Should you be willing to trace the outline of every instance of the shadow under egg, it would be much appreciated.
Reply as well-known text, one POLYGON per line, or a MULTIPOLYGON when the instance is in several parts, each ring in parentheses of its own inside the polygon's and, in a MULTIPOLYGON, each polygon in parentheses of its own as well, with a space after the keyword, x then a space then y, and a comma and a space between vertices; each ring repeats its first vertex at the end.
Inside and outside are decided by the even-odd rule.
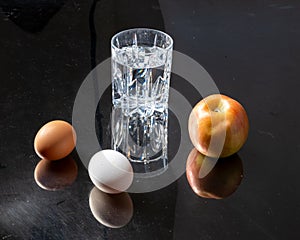
POLYGON ((78 169, 77 165, 75 161, 72 157, 69 156, 60 160, 52 161, 42 159, 37 165, 34 172, 34 178, 38 186, 46 190, 51 191, 55 191, 63 189, 71 185, 76 179, 78 173, 78 169))
POLYGON ((107 227, 114 228, 121 228, 129 223, 133 215, 133 204, 132 200, 130 196, 127 192, 123 192, 118 194, 108 194, 101 191, 95 187, 91 191, 89 197, 89 203, 90 209, 92 213, 96 220, 102 224, 107 227))

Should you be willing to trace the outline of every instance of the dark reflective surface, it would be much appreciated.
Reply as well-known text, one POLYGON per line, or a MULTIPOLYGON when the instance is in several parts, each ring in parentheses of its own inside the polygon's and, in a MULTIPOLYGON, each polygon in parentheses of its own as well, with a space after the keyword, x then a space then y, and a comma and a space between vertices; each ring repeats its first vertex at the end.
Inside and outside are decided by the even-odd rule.
POLYGON ((33 0, 31 1, 4 1, 1 7, 3 12, 5 16, 25 31, 32 33, 36 33, 42 31, 49 21, 59 10, 64 4, 67 0, 49 1, 43 1, 33 0))
MULTIPOLYGON (((0 237, 6 239, 229 239, 299 239, 300 198, 298 174, 300 166, 299 156, 300 146, 298 138, 300 131, 298 124, 299 111, 297 105, 298 101, 300 49, 300 4, 296 1, 202 1, 195 0, 157 1, 84 1, 78 0, 70 1, 11 1, 0 1, 0 77, 0 134, 0 237), (204 199, 195 195, 189 186, 185 175, 166 188, 148 194, 130 194, 134 207, 133 217, 125 227, 118 229, 107 228, 95 220, 89 208, 89 193, 93 187, 86 170, 77 158, 78 177, 72 186, 59 192, 48 192, 38 187, 32 174, 39 161, 33 150, 33 137, 41 124, 57 118, 71 121, 73 102, 82 81, 94 66, 110 56, 110 37, 122 29, 140 26, 151 27, 167 31, 175 40, 175 49, 187 54, 199 62, 212 76, 221 92, 240 101, 248 112, 250 123, 250 134, 246 144, 238 154, 243 159, 244 177, 242 183, 234 194, 223 200, 204 199)), ((173 80, 172 85, 195 104, 199 97, 193 89, 187 88, 185 82, 173 80)), ((173 129, 169 134, 178 135, 178 129, 173 129)), ((107 130, 102 124, 103 133, 107 130)))

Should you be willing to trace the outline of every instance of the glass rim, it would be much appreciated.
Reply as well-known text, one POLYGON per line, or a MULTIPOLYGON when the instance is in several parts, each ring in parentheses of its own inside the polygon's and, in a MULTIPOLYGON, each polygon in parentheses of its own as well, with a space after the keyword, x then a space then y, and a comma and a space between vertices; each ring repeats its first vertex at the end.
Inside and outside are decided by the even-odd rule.
POLYGON ((113 36, 111 39, 111 47, 118 49, 121 49, 114 44, 114 40, 119 36, 127 32, 134 31, 151 31, 156 32, 165 36, 166 36, 166 38, 170 40, 170 45, 165 48, 164 49, 164 50, 168 50, 172 48, 173 46, 173 38, 168 34, 160 30, 149 28, 129 28, 131 29, 126 29, 119 32, 114 35, 113 36))

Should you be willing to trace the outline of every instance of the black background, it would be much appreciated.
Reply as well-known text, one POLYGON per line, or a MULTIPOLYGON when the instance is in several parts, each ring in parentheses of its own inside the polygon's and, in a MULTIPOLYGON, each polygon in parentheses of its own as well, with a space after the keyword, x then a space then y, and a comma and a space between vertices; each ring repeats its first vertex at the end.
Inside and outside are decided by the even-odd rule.
MULTIPOLYGON (((300 235, 299 227, 300 217, 300 199, 298 175, 300 166, 299 155, 300 149, 298 119, 299 115, 300 35, 300 3, 296 1, 254 1, 188 0, 132 1, 102 0, 96 1, 66 0, 48 1, 44 0, 2 1, 0 3, 0 238, 5 239, 298 239, 300 235), (123 29, 143 26, 160 29, 169 33, 175 41, 175 49, 188 55, 196 60, 210 73, 221 92, 240 101, 247 111, 250 122, 250 131, 248 141, 239 153, 244 165, 244 178, 238 190, 229 198, 221 200, 209 200, 198 197, 191 190, 184 175, 170 186, 155 192, 144 194, 130 194, 134 204, 134 217, 128 225, 120 229, 106 228, 94 219, 88 204, 88 195, 93 186, 85 169, 78 159, 79 173, 77 180, 70 188, 56 192, 50 192, 40 189, 34 181, 33 172, 39 160, 33 149, 33 139, 38 129, 49 120, 62 119, 71 122, 73 102, 80 85, 89 72, 99 63, 110 56, 110 38, 117 32, 123 29)), ((182 94, 193 98, 193 93, 182 87, 182 94)), ((172 83, 174 88, 179 88, 180 81, 172 83)), ((171 132, 176 135, 178 131, 174 128, 171 132)), ((199 99, 194 95, 194 104, 199 99)))

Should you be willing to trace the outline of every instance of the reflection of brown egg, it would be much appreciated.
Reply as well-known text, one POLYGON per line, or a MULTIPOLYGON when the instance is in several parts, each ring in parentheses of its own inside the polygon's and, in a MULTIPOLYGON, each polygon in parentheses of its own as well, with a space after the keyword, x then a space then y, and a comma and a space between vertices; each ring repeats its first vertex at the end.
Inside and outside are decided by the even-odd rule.
POLYGON ((190 153, 187 160, 186 169, 186 173, 188 181, 191 187, 196 194, 202 197, 206 198, 210 198, 221 199, 229 196, 234 193, 240 184, 243 177, 243 169, 242 162, 238 155, 236 154, 226 158, 222 158, 218 159, 217 163, 213 168, 205 177, 201 178, 199 176, 200 169, 206 167, 204 164, 209 165, 216 160, 203 155, 194 148, 190 153))
POLYGON ((98 221, 102 224, 108 227, 113 228, 119 228, 125 226, 131 219, 133 215, 133 204, 131 198, 128 193, 125 192, 117 194, 108 194, 101 191, 95 187, 90 191, 89 202, 90 208, 93 215, 96 219, 98 221))
POLYGON ((59 190, 71 185, 75 180, 77 176, 78 170, 77 165, 74 159, 69 156, 63 159, 55 161, 51 161, 43 159, 39 162, 35 169, 34 173, 34 177, 37 184, 43 189, 52 191, 59 190))

